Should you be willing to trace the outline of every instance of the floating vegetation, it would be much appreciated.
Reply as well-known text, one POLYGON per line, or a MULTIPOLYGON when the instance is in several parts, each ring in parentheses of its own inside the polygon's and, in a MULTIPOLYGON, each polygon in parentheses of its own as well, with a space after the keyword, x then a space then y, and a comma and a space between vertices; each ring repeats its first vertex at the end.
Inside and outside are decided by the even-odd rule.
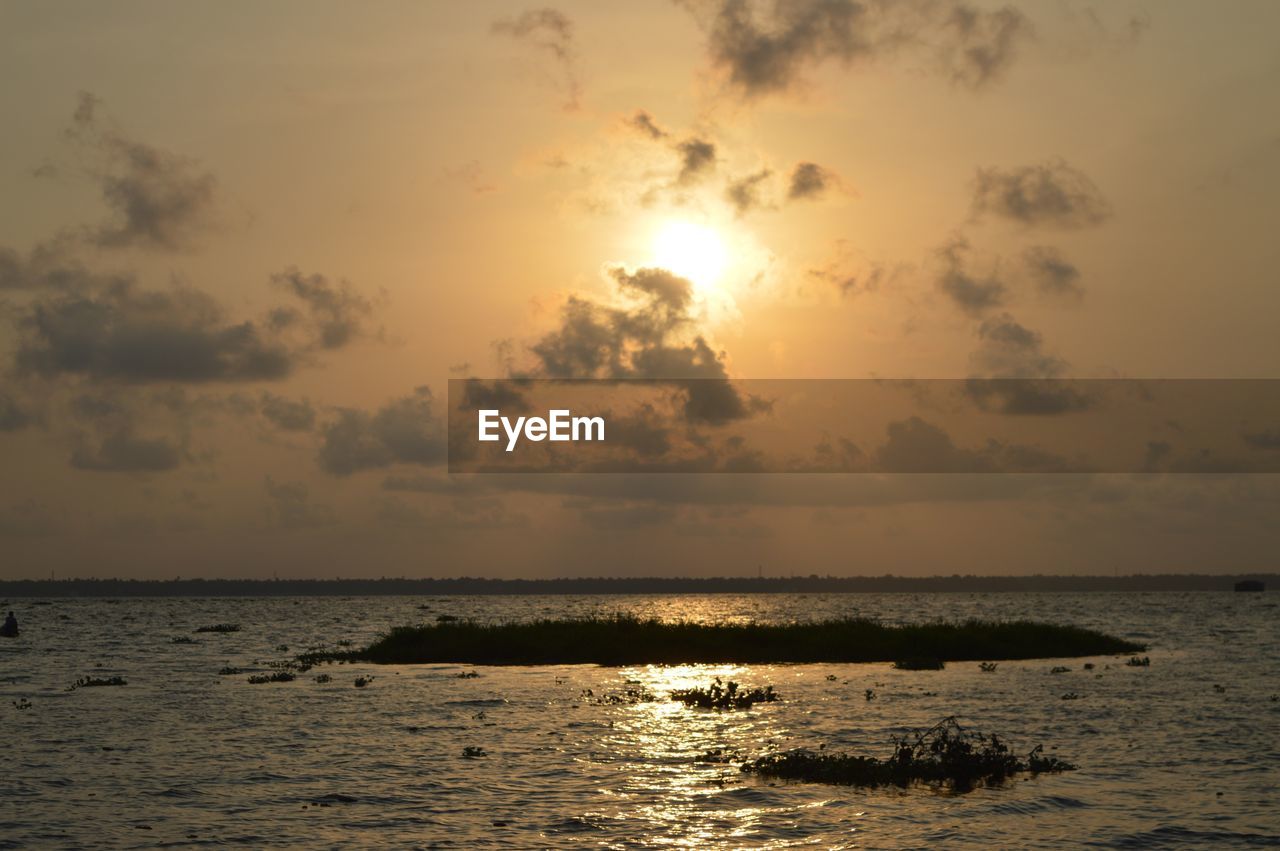
POLYGON ((1083 669, 1087 671, 1091 671, 1095 669, 1095 664, 1091 662, 1083 664, 1083 669))
POLYGON ((758 703, 776 702, 780 699, 772 685, 759 688, 740 690, 738 682, 730 681, 725 685, 718 676, 708 689, 697 688, 672 691, 671 699, 697 708, 723 710, 730 709, 746 709, 758 703))
POLYGON ((474 679, 480 676, 475 670, 471 671, 465 671, 455 674, 454 677, 458 679, 474 679))
POLYGON ((126 680, 119 676, 113 676, 105 678, 98 678, 90 676, 78 678, 73 685, 68 688, 68 690, 74 690, 79 688, 98 687, 124 686, 128 684, 126 680))
POLYGON ((321 684, 326 684, 332 682, 332 676, 326 673, 321 674, 317 675, 313 678, 316 683, 321 684))
POLYGON ((1070 672, 1072 668, 1065 666, 1056 666, 1051 668, 1049 674, 1060 674, 1070 672))
POLYGON ((988 659, 1058 658, 1134 652, 1144 646, 1078 627, 1023 621, 991 621, 939 622, 911 625, 887 625, 861 618, 784 624, 671 622, 619 615, 492 624, 447 621, 393 629, 364 650, 302 654, 308 661, 365 661, 390 664, 447 663, 506 665, 579 664, 627 665, 713 663, 890 662, 923 659, 937 662, 988 659))
POLYGON ((593 690, 588 688, 582 691, 582 699, 596 705, 633 705, 658 701, 658 696, 639 685, 630 685, 619 691, 607 692, 597 697, 593 690))
POLYGON ((358 676, 354 682, 354 687, 359 688, 365 688, 374 680, 374 676, 358 676))
POLYGON ((866 688, 864 692, 865 701, 869 702, 873 701, 877 697, 875 690, 871 688, 866 688))
POLYGON ((827 681, 832 682, 836 681, 839 678, 834 674, 828 674, 825 678, 827 681))
POLYGON ((12 702, 13 706, 19 711, 23 711, 31 709, 32 705, 31 701, 25 698, 21 698, 12 702))
POLYGON ((243 669, 237 667, 225 666, 218 671, 218 674, 222 676, 237 675, 243 673, 243 669))
POLYGON ((916 783, 946 786, 958 791, 967 791, 981 785, 996 785, 1019 773, 1033 774, 1074 770, 1074 765, 1043 754, 1039 745, 1024 757, 1015 756, 998 736, 964 730, 954 717, 949 717, 927 730, 893 738, 893 751, 886 759, 837 753, 826 753, 805 748, 762 757, 744 764, 741 771, 777 779, 869 787, 892 785, 903 787, 916 783))
POLYGON ((196 643, 194 639, 189 636, 182 635, 171 638, 171 644, 192 644, 196 643))
POLYGON ((284 682, 291 682, 296 679, 296 675, 289 671, 282 670, 267 674, 250 675, 247 681, 251 684, 262 684, 284 682))
POLYGON ((336 645, 340 647, 349 647, 353 644, 352 640, 348 639, 341 639, 336 642, 336 645))
POLYGON ((1061 699, 1065 701, 1077 700, 1081 696, 1075 692, 1067 692, 1062 695, 1061 699))
POLYGON ((979 662, 979 668, 982 672, 991 673, 996 671, 998 667, 998 663, 992 662, 979 662))
POLYGON ((482 747, 476 746, 467 746, 463 748, 462 756, 468 759, 472 759, 484 757, 488 755, 486 751, 482 747))
POLYGON ((741 758, 739 753, 736 749, 720 748, 716 748, 707 751, 695 759, 695 762, 704 763, 730 763, 735 762, 741 758))
POLYGON ((456 622, 460 619, 456 616, 447 614, 441 614, 436 617, 436 621, 439 623, 449 623, 456 622))
POLYGON ((196 633, 217 633, 222 634, 239 632, 241 628, 238 624, 222 623, 212 625, 202 626, 195 630, 196 633))
POLYGON ((1150 667, 1150 658, 1146 656, 1142 657, 1133 656, 1125 662, 1126 665, 1132 667, 1150 667))
POLYGON ((943 670, 945 667, 945 662, 941 659, 935 657, 917 656, 898 660, 893 663, 895 669, 917 671, 926 670, 943 670))
POLYGON ((1221 694, 1227 691, 1226 687, 1220 684, 1214 684, 1213 688, 1215 692, 1221 694))

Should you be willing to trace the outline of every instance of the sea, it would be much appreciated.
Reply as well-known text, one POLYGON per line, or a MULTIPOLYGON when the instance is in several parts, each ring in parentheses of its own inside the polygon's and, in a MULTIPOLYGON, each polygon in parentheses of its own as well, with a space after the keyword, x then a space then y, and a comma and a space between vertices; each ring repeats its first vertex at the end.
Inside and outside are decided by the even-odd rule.
POLYGON ((79 599, 14 599, 0 602, 21 620, 21 637, 0 640, 0 848, 1077 848, 1280 848, 1280 603, 1273 593, 1172 593, 818 594, 79 599), (999 662, 993 671, 959 661, 940 671, 901 671, 888 664, 634 666, 319 665, 280 682, 250 683, 250 677, 277 673, 308 648, 364 645, 391 627, 451 618, 503 621, 621 612, 671 619, 780 622, 860 615, 893 624, 966 619, 1031 619, 1089 627, 1147 644, 1150 665, 1129 665, 1124 656, 999 662), (1023 754, 1036 746, 1079 767, 962 793, 931 787, 869 789, 765 780, 739 770, 744 760, 799 747, 887 757, 893 737, 952 716, 968 729, 996 734, 1023 754), (782 700, 724 713, 670 701, 671 690, 708 685, 717 677, 750 686, 773 685, 782 700), (125 685, 74 688, 78 680, 115 678, 125 685), (196 632, 215 623, 239 625, 235 633, 196 632), (634 692, 649 692, 657 699, 629 703, 634 692))

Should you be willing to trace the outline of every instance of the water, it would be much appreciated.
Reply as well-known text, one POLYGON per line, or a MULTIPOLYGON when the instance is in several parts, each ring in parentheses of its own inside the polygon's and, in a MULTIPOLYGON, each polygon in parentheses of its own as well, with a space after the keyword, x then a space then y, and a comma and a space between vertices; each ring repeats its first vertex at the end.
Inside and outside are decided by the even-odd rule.
POLYGON ((0 641, 0 847, 170 847, 221 846, 534 848, 733 847, 1257 847, 1280 843, 1280 612, 1272 594, 1152 594, 814 595, 86 600, 11 601, 24 625, 21 639, 0 641), (992 674, 958 662, 941 672, 899 672, 884 664, 765 666, 475 668, 455 665, 318 667, 285 684, 249 685, 246 677, 311 646, 349 639, 359 646, 390 626, 450 616, 506 619, 618 611, 702 619, 793 619, 858 614, 893 622, 970 617, 1024 617, 1078 624, 1150 643, 1150 668, 1126 667, 1120 657, 1000 663, 992 674), (724 748, 747 757, 806 744, 884 756, 890 735, 954 714, 973 727, 1003 735, 1021 752, 1039 743, 1081 769, 957 795, 923 788, 873 791, 804 784, 773 784, 740 774, 735 764, 697 761, 709 749, 724 748), (717 675, 752 685, 774 684, 784 701, 728 714, 663 702, 598 706, 582 694, 618 692, 633 680, 658 693, 708 682, 717 675), (84 675, 125 677, 126 687, 67 690, 84 675), (241 624, 238 634, 193 635, 195 627, 222 622, 241 624), (483 748, 485 757, 463 758, 464 747, 483 748), (367 688, 352 687, 356 676, 374 676, 367 688), (218 675, 224 665, 244 668, 240 675, 218 675))

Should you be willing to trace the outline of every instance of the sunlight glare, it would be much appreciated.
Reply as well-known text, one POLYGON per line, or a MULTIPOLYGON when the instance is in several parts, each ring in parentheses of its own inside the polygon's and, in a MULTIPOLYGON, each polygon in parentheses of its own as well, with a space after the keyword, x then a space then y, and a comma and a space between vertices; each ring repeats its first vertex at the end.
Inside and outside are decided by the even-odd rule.
POLYGON ((723 274, 727 259, 727 252, 723 241, 714 229, 686 221, 669 221, 660 228, 655 237, 653 245, 653 263, 689 280, 699 289, 706 289, 715 285, 723 274))

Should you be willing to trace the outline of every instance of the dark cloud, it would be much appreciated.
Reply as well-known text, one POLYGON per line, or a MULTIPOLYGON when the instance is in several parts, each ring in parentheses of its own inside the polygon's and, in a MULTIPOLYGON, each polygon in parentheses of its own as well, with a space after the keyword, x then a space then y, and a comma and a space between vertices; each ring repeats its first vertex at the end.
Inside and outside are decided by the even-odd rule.
POLYGON ((978 329, 979 346, 971 355, 972 364, 986 377, 969 378, 965 383, 964 392, 980 409, 1011 415, 1056 415, 1089 409, 1096 401, 1087 384, 1063 380, 1046 380, 1062 375, 1067 367, 1066 361, 1045 353, 1041 334, 1024 326, 1006 313, 983 320, 978 329))
POLYGON ((176 469, 185 458, 185 451, 166 437, 144 437, 134 434, 130 428, 123 428, 98 441, 87 442, 74 450, 70 460, 72 467, 82 470, 109 472, 161 472, 176 469))
MULTIPOLYGON (((364 324, 373 311, 373 304, 360 294, 345 279, 334 283, 321 274, 305 275, 294 267, 272 276, 272 283, 283 288, 303 302, 318 334, 319 345, 326 350, 344 346, 364 331, 364 324)), ((284 317, 279 313, 277 321, 284 317)))
POLYGON ((1022 325, 1007 313, 985 319, 978 327, 979 346, 970 358, 974 364, 983 374, 1002 378, 1041 378, 1059 376, 1066 368, 1065 362, 1044 352, 1042 334, 1022 325))
POLYGON ((1023 259, 1032 280, 1041 294, 1079 298, 1083 297, 1084 291, 1080 283, 1081 275, 1078 268, 1067 260, 1057 249, 1046 246, 1033 246, 1024 252, 1023 259))
POLYGON ((1264 450, 1280 450, 1280 428, 1275 428, 1254 432, 1248 432, 1241 435, 1245 443, 1253 449, 1264 450))
POLYGON ((1006 286, 994 276, 980 276, 968 271, 966 259, 970 244, 962 238, 956 238, 937 251, 943 265, 936 282, 938 287, 958 307, 970 315, 979 315, 1004 303, 1006 296, 1006 286))
POLYGON ((36 419, 22 407, 14 397, 0 388, 0 432, 9 432, 21 430, 35 423, 36 419))
POLYGON ((325 527, 335 525, 338 521, 335 513, 330 505, 311 502, 308 486, 300 482, 277 482, 267 475, 264 486, 269 500, 267 511, 268 522, 273 526, 286 529, 303 529, 325 527))
POLYGON ((721 424, 766 410, 768 404, 755 398, 743 398, 729 382, 724 360, 697 331, 689 309, 692 299, 692 283, 664 269, 644 268, 632 272, 616 267, 610 273, 622 293, 640 297, 640 303, 626 307, 605 306, 578 296, 571 297, 562 310, 560 325, 529 347, 536 361, 530 375, 548 378, 665 379, 684 389, 683 416, 691 422, 721 424))
POLYGON ((1021 473, 1056 473, 1071 471, 1071 465, 1060 456, 1033 446, 1027 446, 988 440, 980 449, 959 448, 945 430, 916 416, 907 419, 891 423, 887 428, 888 438, 874 453, 874 464, 876 472, 903 473, 981 474, 1014 471, 1021 473))
POLYGON ((678 510, 668 506, 649 504, 591 507, 582 507, 578 514, 585 525, 597 531, 625 531, 637 528, 646 528, 669 525, 678 517, 678 510))
POLYGON ((494 22, 491 27, 492 33, 504 35, 526 42, 551 56, 556 65, 559 76, 558 85, 563 90, 566 100, 564 106, 566 110, 577 110, 580 104, 581 86, 578 76, 573 22, 568 16, 553 7, 527 10, 517 17, 502 19, 494 22))
POLYGON ((640 133, 650 139, 656 141, 669 137, 670 133, 657 124, 651 114, 644 110, 637 110, 635 114, 626 121, 627 126, 640 133))
POLYGON ((191 286, 145 291, 125 277, 44 296, 22 308, 18 324, 23 334, 14 361, 20 373, 44 375, 75 374, 134 382, 191 382, 276 380, 287 376, 316 349, 337 349, 363 332, 363 323, 373 308, 344 281, 336 285, 319 275, 306 276, 292 269, 272 279, 303 304, 302 311, 289 304, 273 308, 262 322, 229 320, 213 297, 191 286))
POLYGON ((855 272, 847 272, 834 265, 823 268, 808 270, 809 276, 827 283, 840 293, 841 297, 850 297, 866 293, 876 292, 885 278, 885 269, 879 265, 873 265, 867 270, 855 272))
POLYGON ((923 51, 936 56, 944 70, 956 84, 979 88, 1000 77, 1012 63, 1019 43, 1031 35, 1030 23, 1012 6, 988 11, 964 3, 939 0, 921 2, 878 2, 874 0, 774 0, 769 4, 738 0, 687 0, 683 3, 705 19, 711 63, 726 74, 728 83, 745 98, 784 93, 796 88, 805 73, 831 60, 847 67, 858 60, 869 60, 901 50, 923 51))
POLYGON ((281 430, 305 432, 313 429, 316 419, 316 412, 308 399, 292 400, 270 393, 263 393, 260 402, 261 415, 281 430))
POLYGON ((716 161, 716 147, 713 142, 697 137, 692 137, 674 145, 681 159, 681 167, 677 177, 677 182, 682 185, 692 184, 700 180, 715 169, 716 161))
POLYGON ((103 200, 115 215, 112 221, 99 227, 92 236, 96 244, 109 247, 133 247, 173 250, 191 247, 200 231, 211 224, 216 197, 216 179, 193 160, 151 146, 128 137, 104 124, 99 117, 100 100, 90 93, 82 92, 68 136, 100 156, 103 165, 97 175, 103 200))
POLYGON ((1031 226, 1051 226, 1065 228, 1077 228, 1099 224, 1110 216, 1110 206, 1091 179, 1061 159, 1055 159, 1042 164, 1006 169, 992 167, 979 169, 974 184, 973 211, 976 217, 989 214, 1031 226))
POLYGON ((809 162, 797 163, 791 174, 787 196, 791 200, 806 200, 819 198, 830 188, 837 183, 837 178, 832 172, 815 163, 809 162))
POLYGON ((980 88, 1001 77, 1013 62, 1019 43, 1033 34, 1030 23, 1020 11, 1009 6, 989 11, 984 11, 964 3, 957 3, 952 8, 944 28, 951 38, 944 41, 942 49, 954 82, 974 88, 980 88))
POLYGON ((266 330, 252 322, 227 322, 211 297, 195 289, 180 288, 164 291, 141 291, 123 284, 99 294, 56 296, 34 303, 21 323, 27 334, 17 350, 16 364, 20 372, 52 376, 63 373, 82 374, 97 379, 118 379, 130 381, 231 381, 279 379, 291 372, 294 354, 266 330))
POLYGON ((336 418, 322 426, 323 440, 318 457, 320 468, 334 475, 345 476, 364 470, 382 468, 400 463, 433 466, 443 463, 447 456, 447 444, 443 421, 435 415, 432 394, 427 387, 419 387, 412 395, 394 400, 373 413, 355 409, 339 409, 336 418))
POLYGON ((772 172, 767 168, 730 183, 726 189, 725 195, 726 199, 735 209, 738 215, 742 215, 761 204, 760 192, 762 184, 771 177, 772 172))
POLYGON ((529 526, 529 518, 523 514, 510 511, 503 500, 495 496, 479 497, 457 497, 450 501, 447 507, 426 509, 392 497, 383 497, 378 500, 376 514, 379 520, 385 524, 397 527, 457 531, 469 531, 520 528, 529 526))

